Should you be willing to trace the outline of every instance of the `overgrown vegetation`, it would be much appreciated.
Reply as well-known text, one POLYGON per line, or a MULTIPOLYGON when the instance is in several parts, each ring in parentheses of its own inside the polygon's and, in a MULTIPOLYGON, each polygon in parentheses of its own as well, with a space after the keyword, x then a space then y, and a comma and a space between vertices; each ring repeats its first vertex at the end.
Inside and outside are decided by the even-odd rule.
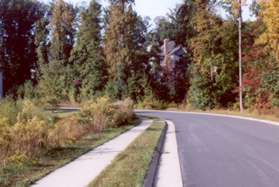
MULTIPOLYGON (((4 76, 4 92, 6 99, 0 101, 0 160, 3 176, 13 168, 19 172, 23 163, 35 160, 46 151, 70 145, 90 133, 100 134, 108 128, 120 127, 132 119, 132 101, 140 108, 183 108, 203 110, 221 109, 237 110, 239 106, 238 91, 243 89, 245 111, 263 114, 278 115, 279 105, 279 33, 278 28, 279 8, 277 0, 253 2, 251 9, 256 19, 252 21, 244 21, 242 25, 243 53, 243 88, 239 88, 238 41, 238 22, 240 5, 235 1, 185 0, 165 17, 158 17, 152 27, 149 19, 140 17, 135 10, 134 0, 109 0, 109 6, 104 9, 98 0, 93 0, 86 6, 77 7, 63 0, 55 0, 48 5, 38 0, 0 0, 0 70, 4 76), (66 115, 62 118, 46 111, 64 103, 82 105, 81 113, 66 115), (178 48, 184 51, 178 57, 164 53, 178 48), (216 13, 222 6, 229 16, 225 18, 216 13), (120 99, 126 101, 114 103, 120 99), (165 49, 164 44, 169 44, 165 49)), ((1 176, 0 181, 4 184, 6 179, 1 176)))
POLYGON ((155 150, 164 127, 164 122, 160 121, 155 121, 146 131, 133 142, 129 146, 124 152, 120 153, 114 161, 88 186, 95 187, 105 187, 128 186, 143 186, 144 180, 146 175, 155 150))
MULTIPOLYGON (((109 129, 113 130, 119 128, 124 129, 127 124, 131 123, 134 118, 133 107, 133 103, 129 100, 113 103, 105 96, 94 101, 89 101, 83 104, 81 108, 81 112, 59 119, 50 113, 38 107, 29 100, 18 101, 6 100, 1 102, 0 120, 0 186, 9 186, 18 182, 22 182, 24 173, 20 172, 30 172, 30 168, 34 167, 44 158, 48 157, 47 154, 53 151, 59 153, 60 148, 61 150, 74 145, 83 138, 90 134, 102 139, 103 133, 109 129), (18 173, 20 175, 18 180, 16 179, 18 173)), ((56 167, 55 164, 52 168, 56 167)), ((81 153, 79 149, 78 153, 81 153)))

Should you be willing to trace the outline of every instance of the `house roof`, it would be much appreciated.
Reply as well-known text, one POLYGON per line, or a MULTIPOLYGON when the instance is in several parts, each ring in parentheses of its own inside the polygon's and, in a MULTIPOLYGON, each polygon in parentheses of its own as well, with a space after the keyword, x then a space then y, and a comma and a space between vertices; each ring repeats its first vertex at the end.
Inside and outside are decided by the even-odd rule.
POLYGON ((170 52, 170 56, 171 55, 184 56, 182 55, 187 54, 187 52, 185 48, 184 49, 181 45, 177 47, 170 52))
POLYGON ((165 52, 169 55, 175 55, 179 57, 183 56, 183 55, 187 54, 187 52, 185 48, 184 49, 182 45, 179 45, 177 47, 175 41, 171 41, 167 39, 166 40, 165 38, 164 43, 161 47, 161 51, 160 56, 165 56, 165 52), (165 48, 166 46, 166 50, 165 48))
MULTIPOLYGON (((183 55, 187 54, 187 52, 185 48, 180 45, 179 46, 171 50, 168 54, 170 55, 174 55, 180 57, 184 56, 183 55)), ((162 53, 161 51, 160 56, 164 57, 165 56, 163 52, 162 53)))

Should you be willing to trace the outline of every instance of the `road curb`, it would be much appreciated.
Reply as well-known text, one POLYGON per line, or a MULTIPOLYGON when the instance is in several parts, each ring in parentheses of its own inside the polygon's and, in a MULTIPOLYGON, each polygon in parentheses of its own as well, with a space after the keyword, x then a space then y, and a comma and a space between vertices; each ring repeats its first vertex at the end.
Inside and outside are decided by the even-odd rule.
POLYGON ((166 121, 165 122, 165 126, 161 135, 158 143, 154 152, 151 162, 149 166, 149 168, 145 177, 144 184, 143 186, 146 187, 154 187, 156 182, 156 179, 159 167, 161 155, 162 155, 163 150, 166 138, 166 134, 168 129, 168 125, 166 121))
POLYGON ((160 159, 160 163, 157 175, 156 182, 156 187, 168 187, 172 186, 177 187, 183 187, 183 182, 181 170, 181 166, 178 151, 178 147, 176 134, 177 132, 175 126, 175 125, 172 121, 168 120, 166 120, 168 127, 165 144, 164 147, 163 152, 160 159))

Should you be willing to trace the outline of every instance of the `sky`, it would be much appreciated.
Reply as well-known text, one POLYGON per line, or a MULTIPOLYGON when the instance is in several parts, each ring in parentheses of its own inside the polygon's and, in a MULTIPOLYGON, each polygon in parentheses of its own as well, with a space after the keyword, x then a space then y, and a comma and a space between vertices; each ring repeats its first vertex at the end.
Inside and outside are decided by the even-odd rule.
MULTIPOLYGON (((167 14, 165 13, 168 13, 170 9, 172 9, 176 7, 176 5, 183 2, 183 0, 136 0, 135 3, 135 8, 138 13, 142 16, 145 17, 145 16, 149 16, 152 20, 158 16, 163 16, 167 14)), ((78 3, 84 2, 88 2, 91 0, 68 0, 66 1, 71 2, 75 4, 78 3)), ((103 3, 101 4, 107 5, 108 0, 101 0, 99 1, 103 3)), ((46 1, 48 0, 44 0, 46 1)))
MULTIPOLYGON (((168 12, 169 14, 170 9, 174 9, 177 5, 182 3, 184 1, 182 0, 136 0, 135 3, 135 8, 138 13, 143 17, 148 16, 153 20, 158 16, 165 16, 168 12)), ((244 7, 244 20, 251 19, 251 17, 249 11, 247 7, 244 7)), ((87 3, 91 0, 68 0, 66 1, 71 2, 74 4, 79 4, 83 2, 83 3, 87 3)), ((109 0, 100 0, 104 6, 106 6, 108 1, 109 0)), ((219 14, 224 15, 226 14, 224 12, 220 10, 219 13, 219 14)), ((45 1, 49 1, 47 0, 42 0, 45 1)), ((250 1, 252 0, 248 0, 248 2, 250 1)))
POLYGON ((171 9, 175 8, 177 4, 182 3, 182 0, 136 0, 136 5, 135 7, 138 13, 143 16, 148 16, 152 18, 150 19, 153 19, 158 16, 164 16, 168 11, 169 13, 169 9, 171 9))

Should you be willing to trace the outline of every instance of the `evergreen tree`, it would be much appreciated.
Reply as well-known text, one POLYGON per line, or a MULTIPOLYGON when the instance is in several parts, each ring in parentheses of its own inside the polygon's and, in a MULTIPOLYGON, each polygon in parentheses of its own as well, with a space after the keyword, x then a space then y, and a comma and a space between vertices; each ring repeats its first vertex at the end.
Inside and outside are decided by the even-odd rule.
POLYGON ((81 13, 81 23, 78 34, 77 43, 73 51, 71 60, 76 71, 76 75, 81 82, 81 94, 83 98, 90 98, 103 89, 107 79, 106 67, 101 46, 101 10, 101 5, 95 0, 93 0, 90 4, 88 8, 81 13))
POLYGON ((214 91, 212 87, 212 82, 209 76, 202 73, 200 65, 193 65, 191 71, 192 75, 190 84, 191 84, 190 88, 189 89, 189 94, 187 98, 189 103, 192 107, 204 110, 214 108, 216 103, 214 99, 213 93, 214 91))
POLYGON ((75 85, 74 78, 75 80, 74 70, 71 66, 69 62, 70 55, 74 44, 74 38, 75 32, 74 23, 76 15, 76 11, 72 5, 67 3, 62 0, 56 0, 52 5, 51 13, 50 28, 50 45, 48 51, 48 63, 41 66, 42 75, 39 82, 39 91, 42 97, 45 98, 45 102, 55 104, 56 101, 67 100, 75 101, 75 85))

